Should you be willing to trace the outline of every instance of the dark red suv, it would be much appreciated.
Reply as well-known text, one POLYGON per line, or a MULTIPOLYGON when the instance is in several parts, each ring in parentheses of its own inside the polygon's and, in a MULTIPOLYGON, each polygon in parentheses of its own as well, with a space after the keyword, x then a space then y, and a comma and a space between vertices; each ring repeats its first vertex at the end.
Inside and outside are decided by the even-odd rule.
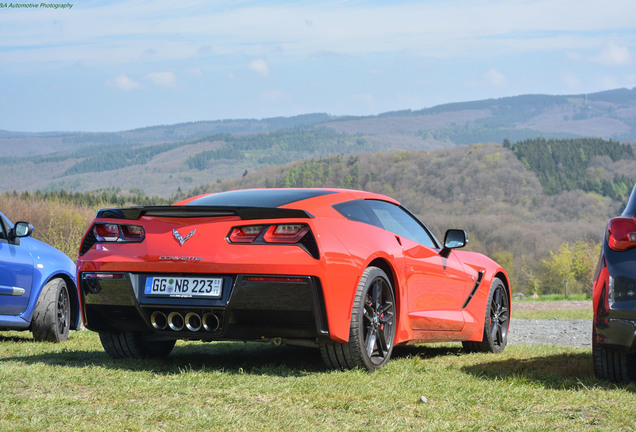
POLYGON ((593 326, 593 358, 595 375, 599 378, 619 383, 625 383, 636 378, 636 185, 625 209, 621 216, 613 218, 609 221, 602 247, 594 281, 593 292, 594 319, 593 326))

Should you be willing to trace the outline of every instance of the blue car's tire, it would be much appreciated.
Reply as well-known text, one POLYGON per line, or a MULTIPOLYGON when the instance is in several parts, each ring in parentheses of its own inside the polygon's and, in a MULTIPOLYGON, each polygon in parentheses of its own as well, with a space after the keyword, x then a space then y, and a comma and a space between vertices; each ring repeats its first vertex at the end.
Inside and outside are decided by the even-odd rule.
POLYGON ((50 281, 43 287, 35 307, 34 314, 31 323, 31 328, 35 342, 36 341, 61 342, 67 340, 69 333, 71 316, 70 299, 66 282, 60 278, 55 278, 50 281))
POLYGON ((119 333, 113 333, 99 332, 100 340, 104 349, 108 355, 115 359, 132 358, 142 359, 147 358, 162 358, 168 356, 175 346, 176 340, 168 340, 158 339, 150 333, 135 332, 129 331, 123 331, 119 333))

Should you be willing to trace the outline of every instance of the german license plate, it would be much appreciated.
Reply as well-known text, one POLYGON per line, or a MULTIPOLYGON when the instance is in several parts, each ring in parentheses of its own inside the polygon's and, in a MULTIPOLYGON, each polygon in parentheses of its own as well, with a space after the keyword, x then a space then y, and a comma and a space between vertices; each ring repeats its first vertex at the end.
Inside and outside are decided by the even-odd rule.
POLYGON ((157 276, 146 278, 144 294, 151 296, 178 297, 221 298, 222 289, 222 278, 190 277, 174 277, 157 276))

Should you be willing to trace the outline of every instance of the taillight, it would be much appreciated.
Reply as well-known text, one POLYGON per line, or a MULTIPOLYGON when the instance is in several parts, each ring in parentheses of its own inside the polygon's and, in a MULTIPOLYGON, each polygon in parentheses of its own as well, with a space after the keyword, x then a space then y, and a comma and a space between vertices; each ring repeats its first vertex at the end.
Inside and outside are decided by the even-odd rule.
POLYGON ((609 247, 614 250, 619 251, 624 251, 631 248, 636 247, 636 219, 631 217, 619 217, 610 220, 607 230, 607 238, 609 247))
POLYGON ((125 241, 143 241, 145 237, 145 231, 142 226, 132 225, 121 225, 120 227, 125 241))
POLYGON ((228 237, 231 243, 251 243, 255 241, 266 227, 265 225, 251 225, 253 226, 233 227, 228 237))
POLYGON ((298 243, 309 230, 308 226, 303 224, 284 224, 282 225, 271 225, 264 235, 264 240, 269 243, 298 243))
POLYGON ((306 224, 274 224, 272 225, 254 225, 235 227, 231 229, 228 239, 231 243, 277 243, 294 244, 299 242, 310 230, 306 224))
POLYGON ((97 241, 104 242, 114 242, 118 240, 120 236, 119 226, 115 224, 96 224, 93 228, 93 232, 97 241))
POLYGON ((96 223, 92 229, 96 242, 140 242, 144 240, 145 236, 145 231, 142 226, 132 225, 125 225, 106 223, 96 223))
POLYGON ((261 244, 294 245, 299 246, 315 259, 320 259, 318 246, 315 238, 310 228, 307 224, 302 224, 290 223, 288 224, 266 224, 241 226, 233 227, 227 237, 228 242, 234 244, 261 244))

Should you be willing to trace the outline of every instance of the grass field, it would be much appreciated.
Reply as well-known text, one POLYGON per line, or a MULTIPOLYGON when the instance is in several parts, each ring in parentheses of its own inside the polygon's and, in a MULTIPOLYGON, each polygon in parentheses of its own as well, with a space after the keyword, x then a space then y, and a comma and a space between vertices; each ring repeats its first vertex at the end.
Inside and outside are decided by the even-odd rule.
POLYGON ((263 431, 356 431, 360 430, 405 431, 519 430, 608 431, 634 430, 636 415, 636 384, 620 387, 593 378, 590 349, 543 346, 509 346, 503 354, 463 354, 460 344, 397 347, 392 362, 378 372, 348 371, 329 371, 324 368, 316 350, 255 343, 216 343, 180 342, 168 359, 147 361, 134 360, 114 361, 104 353, 95 332, 72 332, 69 342, 61 344, 33 343, 29 333, 0 332, 0 430, 21 431, 263 431))
POLYGON ((562 310, 558 309, 550 310, 514 310, 512 314, 512 318, 523 319, 587 319, 592 320, 593 316, 593 312, 591 308, 589 309, 566 309, 562 310))

